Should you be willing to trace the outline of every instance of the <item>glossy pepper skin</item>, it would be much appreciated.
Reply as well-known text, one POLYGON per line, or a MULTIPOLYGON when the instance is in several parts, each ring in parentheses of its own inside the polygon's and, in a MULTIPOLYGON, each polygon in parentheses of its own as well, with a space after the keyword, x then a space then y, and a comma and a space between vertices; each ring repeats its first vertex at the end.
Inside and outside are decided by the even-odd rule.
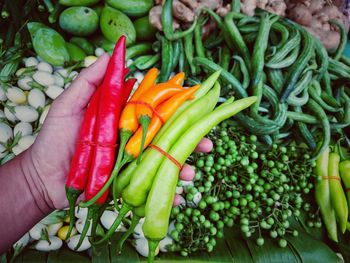
POLYGON ((87 108, 82 125, 80 129, 79 140, 76 146, 75 150, 70 166, 70 168, 65 186, 67 199, 68 199, 70 215, 70 221, 69 230, 66 237, 69 237, 75 222, 75 213, 74 215, 75 208, 74 208, 78 197, 84 190, 87 183, 88 175, 90 167, 92 156, 92 144, 90 143, 94 141, 94 134, 96 121, 97 117, 96 113, 97 113, 99 98, 99 91, 97 90, 94 94, 87 108))
MULTIPOLYGON (((100 97, 100 101, 103 100, 99 105, 97 112, 95 145, 93 152, 88 181, 85 190, 86 201, 92 199, 102 188, 108 179, 113 168, 115 159, 115 145, 117 142, 117 130, 121 108, 125 103, 128 96, 123 90, 124 86, 124 76, 127 71, 124 67, 125 61, 125 38, 123 35, 118 41, 108 65, 102 85, 99 87, 100 97)), ((92 228, 92 233, 94 233, 97 225, 97 218, 102 207, 106 200, 108 195, 108 190, 98 200, 95 204, 89 207, 88 212, 87 219, 82 232, 78 243, 75 249, 79 248, 89 228, 91 218, 93 223, 92 228)), ((132 83, 131 81, 128 85, 132 83)))
MULTIPOLYGON (((121 110, 124 79, 125 49, 125 43, 126 39, 123 35, 118 41, 116 45, 112 56, 108 65, 104 80, 100 88, 100 95, 104 102, 99 105, 97 122, 96 139, 97 144, 94 150, 88 184, 85 192, 86 200, 89 200, 95 196, 103 186, 108 179, 113 168, 115 159, 115 146, 117 142, 117 131, 119 120, 121 110)), ((97 202, 99 204, 103 204, 108 196, 108 191, 106 191, 97 202)))
POLYGON ((328 169, 329 147, 316 159, 315 176, 316 174, 315 194, 315 198, 317 203, 320 208, 321 213, 323 221, 326 227, 329 237, 336 242, 338 242, 337 231, 337 226, 335 214, 334 210, 331 204, 330 191, 328 175, 328 169))
MULTIPOLYGON (((158 112, 161 119, 156 115, 153 115, 150 123, 148 129, 145 140, 144 147, 145 148, 150 144, 157 133, 162 126, 162 119, 165 123, 177 109, 179 107, 187 100, 191 98, 196 91, 200 88, 200 84, 189 89, 184 90, 180 92, 161 104, 156 108, 157 113, 158 112)), ((142 128, 138 128, 138 129, 135 133, 130 139, 125 148, 125 152, 129 155, 133 156, 135 158, 140 154, 140 150, 142 137, 142 128)))
POLYGON ((341 232, 343 233, 346 231, 346 227, 348 216, 348 207, 346 199, 341 183, 339 175, 339 168, 340 156, 336 153, 333 152, 329 154, 328 172, 328 176, 331 178, 329 182, 331 199, 331 203, 336 215, 336 217, 340 225, 341 232))
MULTIPOLYGON (((200 85, 197 85, 189 89, 186 89, 180 92, 161 104, 156 108, 159 112, 159 116, 166 122, 176 110, 178 108, 187 100, 191 98, 196 91, 200 88, 200 85)), ((129 141, 126 147, 126 153, 133 156, 137 157, 141 142, 142 131, 140 127, 137 131, 129 141)), ((162 124, 158 116, 154 115, 151 122, 149 130, 146 137, 146 146, 150 143, 160 128, 161 128, 162 124)), ((114 170, 111 176, 104 186, 94 198, 89 201, 91 202, 84 205, 88 206, 95 201, 102 195, 102 193, 108 189, 114 179, 117 175, 117 170, 114 170)), ((115 194, 116 197, 116 191, 115 194)))
POLYGON ((347 199, 348 203, 348 208, 350 204, 350 160, 345 160, 341 162, 340 162, 339 166, 339 170, 341 178, 345 186, 346 190, 347 199))

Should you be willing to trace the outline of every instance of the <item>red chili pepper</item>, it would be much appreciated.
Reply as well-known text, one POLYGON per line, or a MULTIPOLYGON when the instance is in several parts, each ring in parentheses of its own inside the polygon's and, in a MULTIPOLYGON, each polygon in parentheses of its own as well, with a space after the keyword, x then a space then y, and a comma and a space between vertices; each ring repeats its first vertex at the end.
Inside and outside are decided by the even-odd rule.
POLYGON ((66 195, 68 200, 69 206, 70 220, 69 229, 67 235, 68 239, 74 226, 75 218, 75 205, 78 197, 84 190, 87 182, 90 165, 92 157, 92 145, 91 143, 94 139, 94 130, 97 117, 97 113, 99 98, 99 91, 96 91, 93 96, 87 108, 82 125, 80 131, 79 136, 79 140, 76 146, 74 154, 71 163, 65 187, 66 191, 66 195))
MULTIPOLYGON (((121 36, 118 41, 115 47, 107 68, 103 83, 100 87, 100 102, 98 109, 96 128, 96 146, 93 151, 93 155, 90 169, 88 182, 85 191, 85 196, 87 201, 94 197, 104 185, 109 178, 114 165, 115 157, 115 148, 117 141, 119 117, 123 103, 123 98, 129 97, 123 92, 124 84, 124 74, 126 71, 124 67, 125 61, 125 46, 126 40, 125 36, 121 36)), ((79 241, 75 249, 79 248, 90 226, 90 218, 93 221, 92 228, 93 235, 97 224, 97 218, 100 209, 107 199, 109 191, 106 191, 97 201, 96 203, 88 208, 88 215, 79 241)))
POLYGON ((136 78, 131 78, 127 80, 124 85, 122 97, 123 103, 123 109, 126 103, 127 102, 132 90, 134 85, 136 81, 136 78))

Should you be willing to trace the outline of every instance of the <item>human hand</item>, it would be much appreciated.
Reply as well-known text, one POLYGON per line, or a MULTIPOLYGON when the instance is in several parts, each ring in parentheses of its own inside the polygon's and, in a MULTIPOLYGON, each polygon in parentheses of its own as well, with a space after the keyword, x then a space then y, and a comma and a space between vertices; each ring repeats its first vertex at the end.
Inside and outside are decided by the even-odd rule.
POLYGON ((47 117, 35 142, 26 154, 27 154, 35 169, 36 173, 34 181, 41 189, 45 202, 53 209, 61 209, 68 206, 65 191, 65 184, 71 161, 74 151, 81 124, 83 120, 86 108, 95 90, 102 82, 107 66, 109 59, 108 55, 104 54, 91 66, 81 71, 77 78, 73 81, 67 90, 65 91, 53 102, 47 117))

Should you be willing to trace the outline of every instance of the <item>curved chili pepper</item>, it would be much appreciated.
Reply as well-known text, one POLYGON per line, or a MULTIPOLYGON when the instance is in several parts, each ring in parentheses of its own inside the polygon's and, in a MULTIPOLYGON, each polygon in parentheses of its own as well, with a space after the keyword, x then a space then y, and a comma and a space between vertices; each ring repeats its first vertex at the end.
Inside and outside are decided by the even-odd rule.
POLYGON ((181 72, 175 75, 170 79, 169 78, 168 83, 172 83, 178 85, 183 85, 184 77, 185 79, 185 73, 183 72, 181 72))
POLYGON ((157 115, 153 115, 151 121, 149 125, 147 134, 145 139, 143 148, 141 148, 142 134, 143 136, 142 130, 142 126, 136 131, 127 144, 124 151, 127 155, 131 155, 135 158, 140 155, 140 154, 151 142, 159 130, 162 126, 162 120, 166 122, 181 104, 187 100, 191 98, 196 91, 200 88, 200 84, 193 87, 193 88, 185 90, 175 95, 166 101, 159 105, 156 109, 162 119, 160 119, 157 115))
POLYGON ((90 144, 94 139, 94 134, 99 98, 99 89, 94 94, 87 108, 82 125, 80 129, 79 137, 80 141, 77 143, 73 157, 71 162, 69 171, 67 179, 65 186, 66 194, 68 200, 69 206, 69 217, 70 215, 69 229, 67 234, 67 238, 69 238, 74 225, 75 219, 75 205, 78 197, 84 190, 87 182, 90 165, 92 157, 92 145, 90 144))
MULTIPOLYGON (((123 95, 124 80, 125 48, 126 40, 125 36, 121 36, 115 47, 107 68, 105 77, 100 89, 100 97, 104 100, 99 105, 96 126, 96 140, 97 144, 93 152, 92 160, 90 169, 88 182, 85 191, 86 200, 92 199, 100 190, 104 185, 110 176, 115 160, 115 151, 114 146, 117 141, 117 130, 122 103, 124 105, 123 97, 126 98, 126 94, 123 95)), ((93 206, 89 207, 88 214, 82 233, 76 248, 79 248, 89 228, 91 218, 93 222, 93 226, 95 226, 99 210, 106 200, 109 192, 107 190, 96 202, 93 206)))
POLYGON ((136 78, 131 78, 129 79, 125 82, 124 87, 122 91, 122 101, 124 101, 124 102, 123 106, 124 105, 126 104, 130 95, 134 85, 136 82, 136 78))
MULTIPOLYGON (((190 99, 193 95, 200 87, 200 85, 197 85, 189 89, 183 90, 158 106, 156 109, 160 116, 153 115, 145 141, 146 148, 147 147, 161 127, 163 123, 160 119, 161 117, 163 121, 167 121, 174 113, 186 100, 190 99)), ((141 126, 132 137, 126 146, 124 151, 124 155, 133 160, 139 155, 139 151, 141 143, 142 131, 141 126)), ((118 173, 118 170, 114 170, 111 176, 101 190, 90 200, 81 206, 89 206, 98 200, 109 187, 118 173)))
MULTIPOLYGON (((136 114, 138 121, 142 127, 142 140, 140 148, 141 153, 144 146, 144 144, 149 124, 153 113, 151 108, 155 108, 155 107, 175 94, 183 89, 181 86, 175 84, 169 83, 160 83, 155 86, 150 90, 143 94, 142 98, 140 100, 143 104, 136 105, 136 114)), ((140 154, 138 160, 139 161, 142 155, 140 154)))

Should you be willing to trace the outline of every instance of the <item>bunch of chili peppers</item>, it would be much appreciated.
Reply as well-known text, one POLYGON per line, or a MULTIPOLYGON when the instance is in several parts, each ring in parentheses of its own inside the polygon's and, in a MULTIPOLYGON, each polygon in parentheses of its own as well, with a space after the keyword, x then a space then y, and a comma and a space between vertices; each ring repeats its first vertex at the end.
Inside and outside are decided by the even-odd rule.
POLYGON ((338 242, 337 229, 337 222, 342 233, 350 229, 350 224, 347 222, 348 218, 350 201, 350 160, 347 160, 342 151, 341 147, 338 145, 333 147, 328 147, 320 156, 316 161, 315 172, 316 176, 315 197, 320 209, 323 221, 326 227, 329 237, 336 242, 338 242), (343 181, 344 189, 342 183, 343 181))
POLYGON ((182 87, 185 73, 179 73, 165 83, 156 83, 158 70, 153 67, 147 74, 127 103, 135 79, 124 80, 128 70, 124 68, 125 60, 125 39, 123 35, 117 43, 110 61, 102 84, 93 96, 87 109, 74 155, 71 164, 70 170, 66 184, 66 191, 70 209, 70 225, 68 236, 69 237, 74 224, 74 209, 77 198, 85 190, 86 201, 79 206, 88 207, 88 215, 76 249, 80 246, 87 233, 92 220, 91 234, 95 233, 98 217, 102 212, 108 196, 110 186, 123 165, 141 156, 142 151, 149 145, 161 127, 186 100, 193 98, 193 94, 199 89, 199 85, 187 89, 182 87), (120 137, 120 145, 117 159, 115 162, 115 147, 120 137))
MULTIPOLYGON (((78 196, 83 192, 85 192, 86 201, 92 199, 109 178, 115 162, 115 147, 117 143, 118 136, 117 132, 120 113, 129 96, 136 79, 132 78, 125 81, 125 77, 128 71, 125 67, 125 46, 126 40, 123 35, 117 42, 113 53, 108 65, 102 84, 98 87, 87 108, 80 132, 78 140, 71 164, 66 184, 66 193, 69 204, 70 212, 70 226, 67 236, 69 237, 74 224, 74 209, 78 196)), ((89 207, 87 220, 80 241, 76 247, 79 247, 85 236, 90 224, 90 219, 93 219, 93 231, 97 224, 96 219, 99 212, 108 197, 108 192, 104 192, 106 193, 98 199, 94 206, 89 207)))

